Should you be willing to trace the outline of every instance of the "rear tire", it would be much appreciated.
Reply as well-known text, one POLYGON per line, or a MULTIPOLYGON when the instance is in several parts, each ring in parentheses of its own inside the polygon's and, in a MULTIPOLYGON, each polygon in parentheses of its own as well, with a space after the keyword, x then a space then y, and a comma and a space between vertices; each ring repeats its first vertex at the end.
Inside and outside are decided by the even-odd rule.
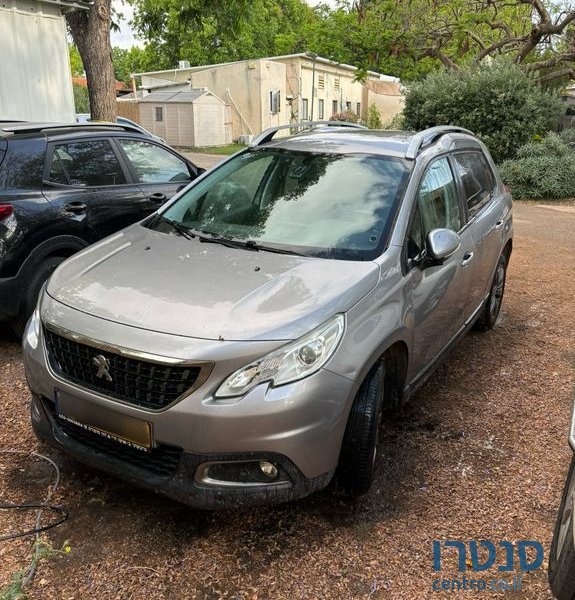
POLYGON ((27 288, 25 292, 19 312, 11 323, 11 327, 16 336, 22 337, 25 327, 30 317, 34 311, 38 300, 38 296, 43 285, 48 279, 54 271, 66 258, 60 257, 50 257, 41 262, 37 267, 33 275, 28 282, 27 288))
POLYGON ((572 497, 575 490, 575 455, 572 460, 564 488, 556 522, 549 558, 549 583, 554 596, 559 600, 575 600, 575 549, 573 537, 573 504, 572 497))
POLYGON ((488 297, 481 314, 476 324, 478 329, 484 331, 492 329, 495 325, 500 312, 505 288, 507 264, 507 257, 502 253, 498 261, 488 297))
POLYGON ((338 468, 338 480, 344 491, 353 496, 360 496, 368 491, 373 480, 382 414, 384 395, 384 385, 385 373, 383 361, 379 361, 372 369, 362 384, 352 406, 343 440, 338 468))

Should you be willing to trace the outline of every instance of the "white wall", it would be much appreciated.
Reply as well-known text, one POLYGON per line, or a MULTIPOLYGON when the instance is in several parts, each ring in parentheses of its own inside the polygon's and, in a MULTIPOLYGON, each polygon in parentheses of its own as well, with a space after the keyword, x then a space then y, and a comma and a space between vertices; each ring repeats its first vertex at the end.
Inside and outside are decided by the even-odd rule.
POLYGON ((0 120, 14 119, 47 122, 53 121, 68 122, 73 121, 75 114, 65 22, 58 6, 42 2, 19 0, 3 0, 0 7, 0 120))

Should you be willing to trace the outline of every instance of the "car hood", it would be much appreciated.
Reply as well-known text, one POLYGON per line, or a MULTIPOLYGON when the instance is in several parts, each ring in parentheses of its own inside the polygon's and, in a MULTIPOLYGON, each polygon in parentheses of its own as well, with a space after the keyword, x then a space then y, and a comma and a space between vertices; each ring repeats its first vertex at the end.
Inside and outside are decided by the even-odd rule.
POLYGON ((298 338, 337 313, 347 311, 375 286, 380 271, 377 263, 320 259, 233 248, 155 231, 135 225, 73 256, 59 267, 50 279, 47 289, 49 295, 61 303, 94 316, 131 326, 170 334, 216 340, 289 340, 298 338))

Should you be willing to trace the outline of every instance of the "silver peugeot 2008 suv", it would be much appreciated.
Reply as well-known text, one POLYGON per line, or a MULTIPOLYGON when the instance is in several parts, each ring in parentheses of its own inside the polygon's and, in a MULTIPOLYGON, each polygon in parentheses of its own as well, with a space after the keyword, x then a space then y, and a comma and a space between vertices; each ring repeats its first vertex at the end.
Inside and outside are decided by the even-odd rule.
POLYGON ((196 507, 209 508, 276 502, 302 497, 327 485, 335 474, 348 493, 366 493, 373 477, 382 410, 399 406, 421 384, 471 325, 493 328, 500 310, 512 244, 511 200, 484 145, 467 130, 440 126, 420 133, 378 132, 319 123, 288 137, 276 137, 277 128, 259 135, 254 144, 196 180, 152 216, 80 252, 59 267, 44 288, 24 336, 25 367, 32 396, 31 422, 37 435, 88 464, 196 507))

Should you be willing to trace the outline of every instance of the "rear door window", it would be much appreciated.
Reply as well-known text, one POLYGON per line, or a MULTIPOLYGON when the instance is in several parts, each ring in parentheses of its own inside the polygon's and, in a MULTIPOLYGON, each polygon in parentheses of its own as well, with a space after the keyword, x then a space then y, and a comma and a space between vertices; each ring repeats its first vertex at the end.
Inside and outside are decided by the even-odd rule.
POLYGON ((49 182, 80 187, 117 185, 126 183, 126 178, 121 165, 108 139, 100 139, 98 140, 88 140, 60 143, 54 146, 49 174, 49 182))
POLYGON ((490 167, 485 157, 479 152, 469 152, 467 153, 458 153, 453 156, 455 167, 458 173, 462 183, 470 217, 475 214, 489 201, 493 194, 495 187, 495 179, 490 167))

